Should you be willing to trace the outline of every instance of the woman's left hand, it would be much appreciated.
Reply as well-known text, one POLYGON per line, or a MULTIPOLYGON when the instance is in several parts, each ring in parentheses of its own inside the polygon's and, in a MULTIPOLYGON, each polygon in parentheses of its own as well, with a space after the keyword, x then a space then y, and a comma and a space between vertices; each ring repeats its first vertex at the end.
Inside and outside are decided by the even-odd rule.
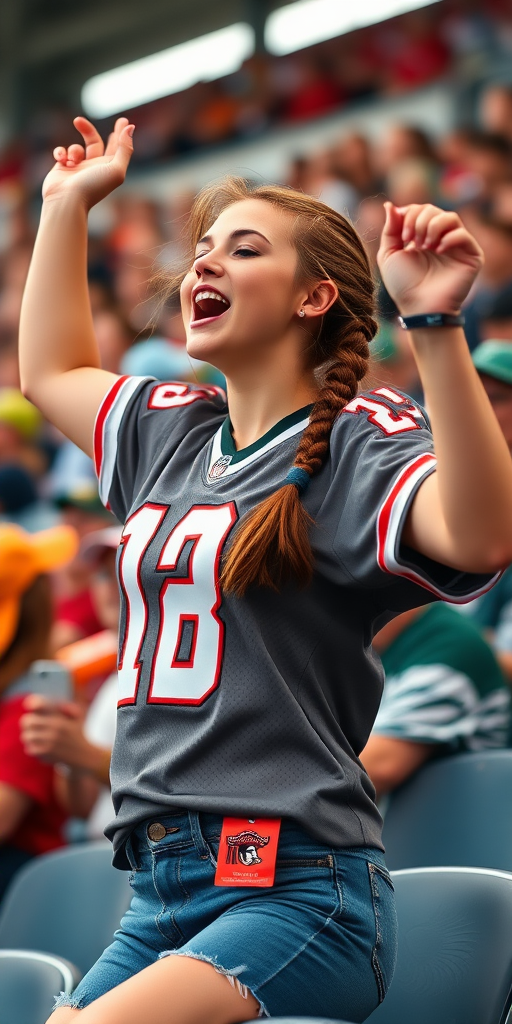
POLYGON ((385 205, 386 218, 377 259, 384 284, 403 316, 436 312, 457 314, 473 283, 484 261, 483 251, 456 213, 444 211, 430 204, 398 207, 387 201, 385 205))

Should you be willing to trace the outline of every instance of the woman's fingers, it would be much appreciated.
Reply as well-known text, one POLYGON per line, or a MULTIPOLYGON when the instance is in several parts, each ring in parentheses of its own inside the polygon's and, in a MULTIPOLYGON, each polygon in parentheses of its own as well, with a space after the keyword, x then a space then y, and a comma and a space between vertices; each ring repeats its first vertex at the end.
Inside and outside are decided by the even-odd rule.
POLYGON ((410 206, 397 208, 397 211, 403 218, 401 238, 402 237, 403 246, 405 246, 415 238, 415 228, 416 220, 423 207, 418 204, 411 204, 410 206))
POLYGON ((74 144, 68 147, 67 156, 67 166, 75 166, 82 162, 85 158, 85 150, 83 146, 79 144, 74 144))
POLYGON ((96 128, 89 120, 81 116, 79 116, 74 119, 73 123, 82 136, 85 144, 86 154, 87 158, 101 157, 104 153, 104 146, 103 141, 96 128))
POLYGON ((111 162, 122 174, 123 178, 126 173, 133 151, 133 143, 132 138, 135 125, 126 124, 123 128, 119 135, 117 147, 111 162))
POLYGON ((447 252, 456 248, 461 249, 468 255, 479 260, 483 265, 484 257, 483 251, 474 238, 463 225, 452 230, 444 234, 440 240, 435 251, 437 255, 447 252))
POLYGON ((114 156, 115 153, 119 145, 121 135, 123 131, 129 124, 128 119, 123 117, 116 120, 113 132, 110 134, 105 151, 105 156, 114 156))
POLYGON ((400 250, 403 248, 402 239, 403 213, 396 208, 391 202, 386 202, 384 206, 386 214, 386 218, 381 237, 380 250, 383 255, 388 254, 393 251, 400 250))
POLYGON ((53 156, 56 162, 64 166, 67 160, 67 149, 64 147, 56 147, 53 152, 53 156))
POLYGON ((462 226, 460 219, 456 213, 443 211, 436 213, 429 217, 422 220, 418 217, 416 229, 415 241, 418 247, 427 248, 434 250, 437 246, 444 235, 453 230, 457 229, 462 226))
POLYGON ((477 242, 464 226, 458 214, 452 211, 444 211, 430 204, 422 206, 418 204, 412 204, 408 207, 398 208, 397 213, 403 217, 401 236, 402 244, 404 248, 411 245, 417 249, 429 250, 438 253, 446 251, 462 245, 467 252, 475 256, 482 257, 482 252, 477 242))

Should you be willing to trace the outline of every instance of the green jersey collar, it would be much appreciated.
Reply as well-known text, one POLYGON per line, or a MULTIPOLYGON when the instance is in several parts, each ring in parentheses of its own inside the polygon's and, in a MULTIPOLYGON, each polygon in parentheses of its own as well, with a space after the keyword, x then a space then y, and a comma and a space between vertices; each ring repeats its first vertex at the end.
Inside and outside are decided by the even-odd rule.
POLYGON ((232 434, 232 425, 228 416, 221 427, 220 442, 222 456, 231 456, 231 465, 241 462, 257 452, 291 428, 301 423, 308 418, 313 406, 308 405, 283 418, 260 438, 252 444, 242 449, 236 450, 232 434))

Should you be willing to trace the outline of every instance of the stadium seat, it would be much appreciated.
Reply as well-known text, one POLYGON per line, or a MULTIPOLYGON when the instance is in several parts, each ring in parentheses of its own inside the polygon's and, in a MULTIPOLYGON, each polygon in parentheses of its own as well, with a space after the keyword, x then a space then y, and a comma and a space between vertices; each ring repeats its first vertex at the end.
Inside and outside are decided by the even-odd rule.
POLYGON ((99 841, 57 851, 35 859, 18 872, 5 896, 0 913, 0 949, 11 948, 41 950, 71 960, 84 975, 112 939, 113 934, 129 904, 131 896, 127 872, 115 870, 111 864, 112 854, 110 844, 99 841))
POLYGON ((74 966, 66 960, 42 953, 23 950, 0 950, 0 1016, 1 1024, 44 1024, 53 1008, 55 995, 62 991, 69 995, 80 979, 80 974, 74 966))
POLYGON ((394 870, 416 867, 444 865, 493 868, 497 870, 512 871, 512 749, 458 755, 434 761, 421 768, 410 780, 391 795, 385 816, 383 836, 388 868, 394 870))
POLYGON ((395 872, 392 876, 396 892, 399 933, 397 969, 385 1000, 367 1020, 372 1024, 488 1024, 503 1024, 512 1003, 512 876, 507 873, 470 868, 438 867, 395 872))

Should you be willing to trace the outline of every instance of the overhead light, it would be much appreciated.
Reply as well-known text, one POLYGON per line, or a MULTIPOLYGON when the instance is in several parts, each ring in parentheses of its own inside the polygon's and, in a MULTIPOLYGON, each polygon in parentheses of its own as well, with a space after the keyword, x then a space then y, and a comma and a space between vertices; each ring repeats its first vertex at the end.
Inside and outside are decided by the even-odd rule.
POLYGON ((337 36, 424 7, 440 0, 359 0, 353 4, 343 0, 298 0, 272 12, 267 19, 265 26, 265 44, 268 51, 275 55, 284 55, 337 36))
POLYGON ((81 98, 84 111, 92 117, 105 117, 183 90, 201 81, 210 81, 232 73, 239 69, 243 62, 255 52, 254 30, 249 24, 241 22, 193 39, 95 76, 87 81, 83 87, 81 98))

